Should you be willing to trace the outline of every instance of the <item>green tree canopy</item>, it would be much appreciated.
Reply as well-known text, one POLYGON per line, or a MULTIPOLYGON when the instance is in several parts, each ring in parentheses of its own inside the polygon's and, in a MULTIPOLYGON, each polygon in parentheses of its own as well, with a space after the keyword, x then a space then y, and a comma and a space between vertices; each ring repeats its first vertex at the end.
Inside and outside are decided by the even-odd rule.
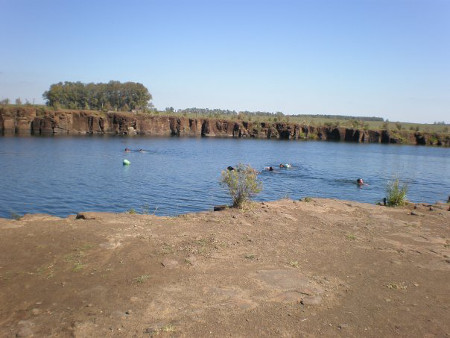
POLYGON ((106 109, 123 110, 137 110, 146 108, 150 103, 152 97, 147 88, 140 83, 130 82, 122 83, 118 81, 111 81, 108 83, 90 83, 86 84, 79 82, 67 82, 67 81, 51 85, 49 90, 43 93, 43 97, 47 102, 45 103, 49 106, 73 109, 89 109, 102 110, 106 109))

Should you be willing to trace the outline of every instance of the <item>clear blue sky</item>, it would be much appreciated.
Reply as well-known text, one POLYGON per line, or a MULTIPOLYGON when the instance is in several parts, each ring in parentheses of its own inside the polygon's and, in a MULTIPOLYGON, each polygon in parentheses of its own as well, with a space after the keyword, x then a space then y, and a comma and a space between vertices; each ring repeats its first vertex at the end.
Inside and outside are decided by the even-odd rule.
POLYGON ((193 107, 275 112, 280 111, 286 114, 339 114, 383 117, 392 121, 432 123, 436 121, 450 122, 450 0, 128 0, 0 0, 0 99, 6 98, 41 103, 43 93, 52 84, 62 81, 107 82, 111 80, 140 82, 146 86, 153 96, 153 103, 159 110, 171 106, 177 109, 193 107))

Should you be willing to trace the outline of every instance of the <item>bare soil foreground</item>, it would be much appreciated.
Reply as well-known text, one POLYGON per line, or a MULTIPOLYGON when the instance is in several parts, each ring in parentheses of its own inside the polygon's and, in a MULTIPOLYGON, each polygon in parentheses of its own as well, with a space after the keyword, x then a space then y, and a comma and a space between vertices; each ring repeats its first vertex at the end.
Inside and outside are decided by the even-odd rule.
POLYGON ((43 215, 27 215, 19 220, 0 219, 0 337, 58 336, 93 337, 204 336, 223 337, 292 336, 303 337, 330 336, 357 337, 449 337, 450 330, 450 213, 448 204, 410 206, 406 208, 391 208, 345 201, 314 199, 309 202, 288 200, 266 203, 255 203, 245 210, 228 210, 167 217, 123 214, 83 213, 84 219, 71 216, 65 219, 43 215))

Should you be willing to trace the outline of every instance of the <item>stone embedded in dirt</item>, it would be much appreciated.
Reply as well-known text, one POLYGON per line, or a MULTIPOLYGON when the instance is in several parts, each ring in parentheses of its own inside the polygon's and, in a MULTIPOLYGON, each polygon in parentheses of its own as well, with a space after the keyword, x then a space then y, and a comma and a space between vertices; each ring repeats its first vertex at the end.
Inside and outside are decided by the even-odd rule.
POLYGON ((322 301, 322 297, 320 296, 304 296, 300 303, 304 305, 319 305, 322 301))
POLYGON ((257 279, 263 282, 267 285, 267 289, 274 294, 271 301, 283 302, 281 303, 299 302, 306 305, 316 305, 321 303, 322 299, 321 294, 323 293, 323 289, 310 279, 296 271, 292 270, 286 270, 279 269, 275 270, 262 270, 258 271, 256 278, 257 279))
POLYGON ((151 334, 151 335, 159 332, 158 331, 158 330, 154 328, 148 327, 150 328, 146 328, 143 333, 146 334, 151 334))
POLYGON ((33 308, 31 311, 32 314, 35 315, 35 316, 40 314, 41 312, 41 310, 37 308, 33 308))
POLYGON ((303 299, 303 295, 297 292, 293 291, 290 291, 279 294, 274 300, 276 300, 280 301, 284 303, 301 303, 303 299))
POLYGON ((296 291, 305 294, 318 294, 323 293, 323 289, 318 286, 315 286, 313 281, 312 281, 298 272, 293 270, 287 270, 280 269, 276 270, 259 270, 257 278, 262 281, 274 288, 282 290, 287 290, 296 291))
POLYGON ((238 309, 243 310, 247 310, 251 309, 256 308, 258 304, 255 301, 248 293, 248 291, 236 286, 219 287, 221 286, 208 286, 202 289, 202 290, 205 295, 215 303, 220 303, 223 309, 226 307, 238 309))
POLYGON ((120 246, 121 246, 121 243, 118 241, 113 240, 115 239, 111 239, 107 242, 99 244, 99 246, 105 249, 115 249, 120 246))
POLYGON ((31 321, 27 320, 20 320, 18 324, 19 328, 17 332, 16 333, 16 337, 33 337, 34 335, 32 328, 34 325, 35 324, 31 321))
POLYGON ((185 263, 186 263, 192 266, 196 265, 198 262, 197 263, 197 258, 194 256, 187 256, 189 257, 185 258, 185 263))
POLYGON ((176 260, 164 259, 161 263, 162 266, 169 269, 174 268, 177 266, 178 266, 178 262, 176 260))
POLYGON ((77 213, 75 219, 92 220, 96 219, 93 212, 84 212, 80 213, 77 213))
POLYGON ((124 319, 125 318, 126 312, 124 313, 125 312, 118 310, 116 310, 112 312, 110 317, 113 318, 120 318, 124 319))

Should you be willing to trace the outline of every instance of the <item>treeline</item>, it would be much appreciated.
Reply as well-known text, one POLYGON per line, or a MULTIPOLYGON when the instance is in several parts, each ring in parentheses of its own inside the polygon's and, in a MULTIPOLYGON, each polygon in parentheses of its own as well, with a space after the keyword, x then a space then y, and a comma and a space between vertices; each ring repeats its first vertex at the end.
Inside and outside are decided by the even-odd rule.
POLYGON ((182 114, 195 114, 208 117, 215 116, 223 115, 227 116, 231 116, 231 117, 240 115, 243 116, 268 117, 275 116, 286 116, 281 112, 275 112, 277 113, 258 111, 254 112, 248 111, 244 111, 228 110, 220 109, 198 108, 193 108, 179 109, 176 111, 171 107, 166 108, 166 112, 182 114))
POLYGON ((204 116, 226 115, 231 116, 235 116, 239 113, 233 110, 214 109, 204 108, 194 108, 178 109, 176 112, 173 107, 170 107, 166 108, 166 112, 168 112, 180 114, 194 114, 204 116))
POLYGON ((192 114, 209 117, 220 116, 224 115, 234 117, 240 115, 246 117, 275 117, 280 118, 284 117, 309 119, 310 118, 318 118, 336 120, 348 120, 369 121, 382 122, 385 120, 380 117, 349 116, 339 115, 322 115, 318 114, 314 115, 306 114, 286 115, 281 112, 274 112, 276 113, 258 111, 254 112, 246 111, 224 110, 220 109, 194 108, 180 109, 176 111, 171 107, 166 108, 166 112, 172 113, 185 114, 192 114))
POLYGON ((311 115, 305 115, 300 114, 296 115, 292 115, 293 117, 314 118, 323 118, 327 119, 344 120, 351 120, 368 121, 383 122, 384 120, 383 118, 379 117, 372 117, 356 116, 336 115, 323 115, 319 114, 311 115))
POLYGON ((147 88, 140 83, 130 82, 122 83, 118 81, 111 81, 108 83, 90 83, 86 84, 79 82, 68 82, 66 81, 51 85, 49 90, 43 94, 43 98, 47 101, 46 104, 55 108, 78 109, 107 110, 117 110, 122 111, 141 110, 147 108, 152 97, 147 88))

